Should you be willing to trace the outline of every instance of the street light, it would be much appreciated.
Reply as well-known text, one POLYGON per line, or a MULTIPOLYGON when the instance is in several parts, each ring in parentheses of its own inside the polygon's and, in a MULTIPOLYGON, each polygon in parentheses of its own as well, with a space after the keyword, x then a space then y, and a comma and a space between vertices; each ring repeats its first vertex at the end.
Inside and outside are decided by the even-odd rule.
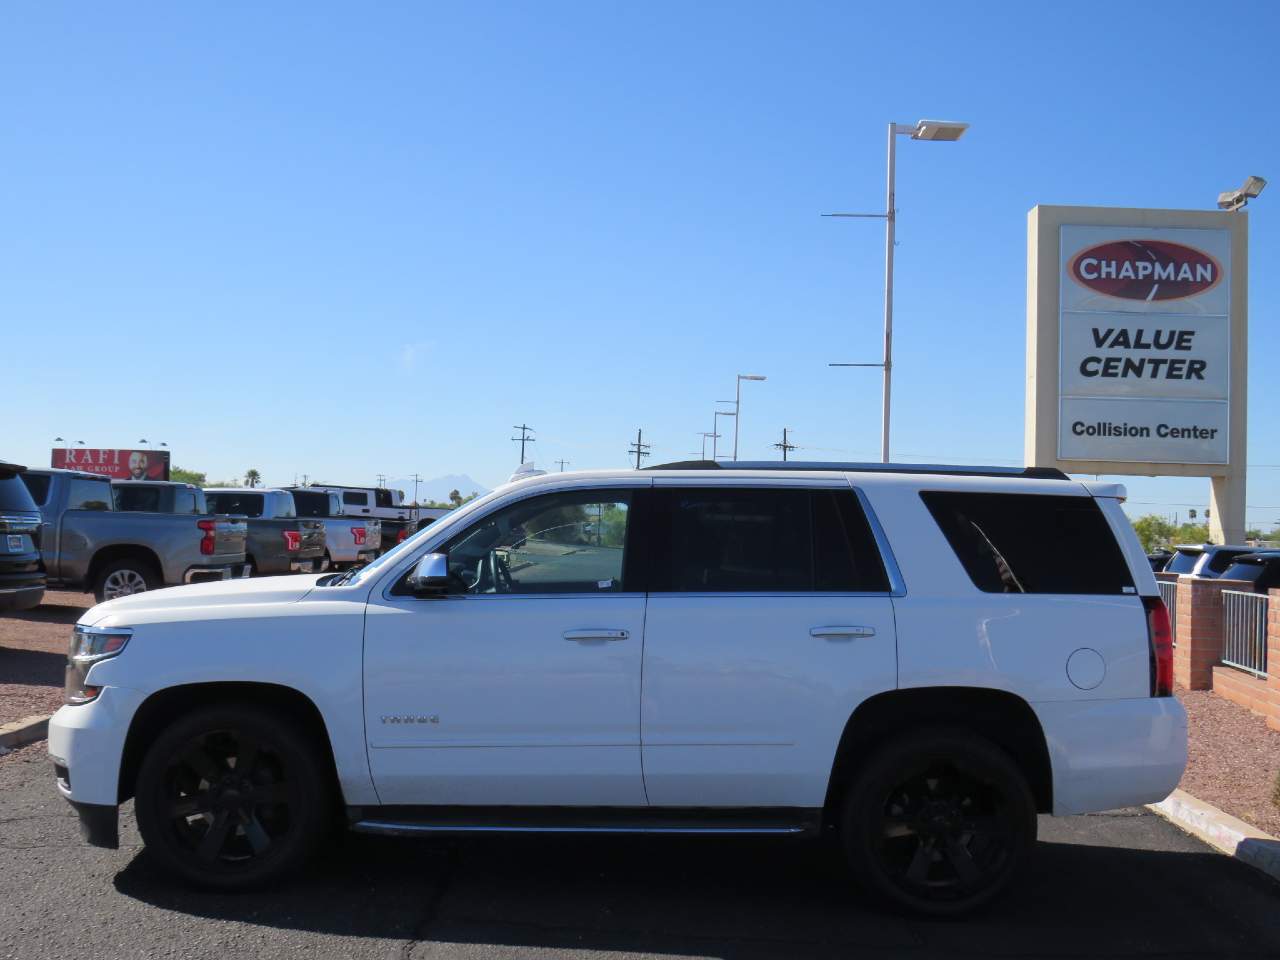
POLYGON ((895 197, 896 136, 908 136, 914 140, 948 142, 959 140, 969 127, 968 123, 952 121, 920 120, 915 125, 888 123, 887 156, 886 209, 884 213, 860 214, 842 213, 824 214, 830 217, 882 218, 886 221, 884 316, 884 344, 882 363, 854 364, 833 363, 829 366, 880 366, 883 373, 881 462, 889 463, 891 377, 892 361, 892 322, 895 227, 896 218, 895 197))
MULTIPOLYGON (((712 437, 713 441, 713 461, 718 461, 718 445, 717 441, 720 436, 718 425, 719 416, 734 417, 736 423, 737 412, 721 411, 714 411, 714 418, 713 423, 714 429, 712 437)), ((728 401, 716 401, 719 402, 730 402, 728 401)))
POLYGON ((718 437, 719 435, 713 431, 714 432, 699 432, 699 436, 701 437, 701 453, 700 457, 702 460, 706 460, 705 449, 706 440, 710 437, 718 437))
POLYGON ((1219 194, 1217 205, 1220 209, 1233 212, 1245 207, 1250 199, 1257 198, 1268 183, 1265 179, 1256 175, 1252 175, 1247 178, 1242 187, 1236 190, 1223 192, 1219 194))
POLYGON ((739 433, 741 382, 745 380, 750 381, 765 381, 767 378, 761 375, 748 375, 738 374, 736 379, 735 416, 734 449, 733 458, 736 463, 738 456, 738 437, 739 433))

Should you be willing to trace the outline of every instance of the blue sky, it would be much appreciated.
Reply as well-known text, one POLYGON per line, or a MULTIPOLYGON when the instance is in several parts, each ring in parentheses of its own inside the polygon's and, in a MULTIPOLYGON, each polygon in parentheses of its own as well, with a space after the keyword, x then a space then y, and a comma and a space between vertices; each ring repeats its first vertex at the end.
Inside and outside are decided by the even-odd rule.
MULTIPOLYGON (((741 455, 768 458, 785 425, 806 458, 876 458, 879 444, 879 373, 828 369, 827 362, 879 359, 883 237, 879 222, 820 219, 820 212, 882 208, 885 123, 929 116, 967 120, 973 128, 958 145, 899 142, 894 458, 1021 462, 1023 433, 1026 213, 1036 202, 1202 208, 1251 172, 1280 179, 1275 4, 1130 4, 382 4, 374 8, 317 4, 7 5, 0 14, 0 212, 0 327, 9 359, 0 456, 43 464, 54 435, 109 447, 165 439, 178 464, 226 477, 254 465, 273 483, 304 473, 341 481, 465 472, 492 486, 518 461, 511 424, 533 424, 539 465, 564 457, 572 467, 620 466, 639 426, 659 459, 687 458, 741 371, 770 377, 744 386, 741 455)), ((1251 206, 1250 523, 1280 521, 1280 440, 1275 393, 1280 215, 1280 185, 1251 206)), ((1172 512, 1207 503, 1207 480, 1128 480, 1136 511, 1172 512)))

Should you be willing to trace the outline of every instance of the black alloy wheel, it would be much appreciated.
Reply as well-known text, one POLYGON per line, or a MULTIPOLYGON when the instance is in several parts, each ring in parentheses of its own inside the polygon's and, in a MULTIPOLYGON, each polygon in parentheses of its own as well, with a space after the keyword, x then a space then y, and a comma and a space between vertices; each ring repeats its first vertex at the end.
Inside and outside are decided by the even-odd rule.
POLYGON ((147 753, 139 774, 136 809, 139 827, 148 850, 164 867, 194 884, 228 890, 259 886, 297 867, 313 852, 326 826, 330 810, 329 793, 314 748, 304 733, 285 716, 249 706, 205 708, 183 718, 166 730, 147 753))
POLYGON ((960 731, 934 730, 904 737, 886 746, 869 761, 848 794, 842 835, 851 868, 864 887, 916 913, 947 916, 964 914, 987 903, 1005 889, 1026 861, 1036 836, 1035 805, 1024 777, 1010 758, 995 745, 960 731))

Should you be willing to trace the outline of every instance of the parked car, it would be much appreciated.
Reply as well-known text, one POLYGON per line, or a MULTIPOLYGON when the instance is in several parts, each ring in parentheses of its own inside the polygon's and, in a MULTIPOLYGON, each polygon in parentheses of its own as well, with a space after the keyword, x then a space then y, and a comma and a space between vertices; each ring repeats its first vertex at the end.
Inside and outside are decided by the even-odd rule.
POLYGON ((1173 554, 1170 550, 1160 548, 1146 555, 1153 572, 1162 572, 1165 568, 1173 554))
POLYGON ((1237 556, 1222 575, 1222 579, 1250 581, 1253 592, 1266 593, 1272 589, 1280 589, 1280 550, 1260 550, 1253 553, 1237 556))
POLYGON ((204 492, 210 510, 216 514, 244 518, 248 527, 246 558, 252 574, 266 576, 319 571, 323 563, 326 542, 324 524, 318 520, 298 517, 292 496, 288 491, 281 489, 247 488, 208 488, 204 492))
POLYGON ((92 590, 98 602, 173 585, 232 578, 244 565, 245 524, 198 514, 160 513, 115 510, 111 481, 105 476, 66 470, 32 468, 20 474, 40 512, 42 520, 39 541, 42 564, 50 586, 92 590))
POLYGON ((43 598, 46 586, 46 579, 41 566, 37 543, 40 527, 40 514, 26 487, 19 478, 27 467, 0 461, 0 612, 20 611, 38 606, 43 598))
POLYGON ((1241 545, 1218 545, 1206 543, 1202 544, 1176 545, 1174 552, 1163 571, 1212 578, 1220 577, 1236 557, 1253 552, 1258 548, 1241 545))
POLYGON ((336 493, 291 487, 286 488, 292 496, 298 517, 322 519, 325 530, 325 550, 322 569, 342 569, 372 561, 380 553, 381 539, 381 523, 379 519, 345 515, 340 498, 336 493))
POLYGON ((319 483, 309 485, 307 489, 335 493, 341 498, 343 511, 348 516, 378 517, 381 521, 381 550, 386 553, 421 528, 427 526, 450 511, 442 509, 418 507, 405 504, 403 491, 379 487, 359 487, 319 483))
POLYGON ((90 844, 116 845, 118 805, 130 797, 151 860, 183 880, 223 891, 276 882, 330 839, 335 819, 362 833, 403 836, 512 831, 816 835, 837 839, 857 879, 881 897, 924 914, 957 914, 984 904, 1016 881, 1035 844, 1038 813, 1077 814, 1160 801, 1177 785, 1186 763, 1186 714, 1173 694, 1171 625, 1141 547, 1121 509, 1123 486, 1072 480, 1055 470, 742 463, 541 476, 509 485, 462 507, 370 565, 342 574, 216 584, 121 600, 86 613, 74 630, 65 704, 51 720, 49 742, 58 788, 76 809, 90 844), (1044 550, 1043 530, 1065 539, 1044 550))

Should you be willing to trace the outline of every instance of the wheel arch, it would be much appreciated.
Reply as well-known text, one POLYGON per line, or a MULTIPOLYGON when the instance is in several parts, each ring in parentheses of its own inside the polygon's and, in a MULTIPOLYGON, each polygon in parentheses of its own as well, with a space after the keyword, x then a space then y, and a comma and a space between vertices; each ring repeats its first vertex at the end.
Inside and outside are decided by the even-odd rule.
POLYGON ((138 544, 113 544, 101 548, 93 554, 89 564, 86 581, 90 585, 96 583, 97 578, 105 566, 118 560, 127 559, 138 559, 145 562, 153 568, 163 581, 165 577, 165 570, 159 556, 152 548, 138 544))
POLYGON ((152 693, 134 713, 125 741, 118 783, 118 801, 123 802, 133 796, 138 774, 148 748, 169 723, 193 709, 212 705, 249 704, 283 712, 298 721, 317 743, 322 763, 333 790, 335 802, 340 802, 341 792, 330 735, 321 712, 312 699, 297 689, 283 685, 259 682, 221 681, 178 685, 152 693))
POLYGON ((1053 777, 1047 742, 1041 724, 1030 704, 1014 693, 990 688, 944 686, 892 690, 870 697, 857 707, 847 722, 839 742, 830 777, 825 804, 829 823, 832 812, 838 810, 845 789, 862 763, 885 739, 919 727, 943 724, 962 728, 988 739, 1009 754, 1025 776, 1039 813, 1051 812, 1053 804, 1053 777))

